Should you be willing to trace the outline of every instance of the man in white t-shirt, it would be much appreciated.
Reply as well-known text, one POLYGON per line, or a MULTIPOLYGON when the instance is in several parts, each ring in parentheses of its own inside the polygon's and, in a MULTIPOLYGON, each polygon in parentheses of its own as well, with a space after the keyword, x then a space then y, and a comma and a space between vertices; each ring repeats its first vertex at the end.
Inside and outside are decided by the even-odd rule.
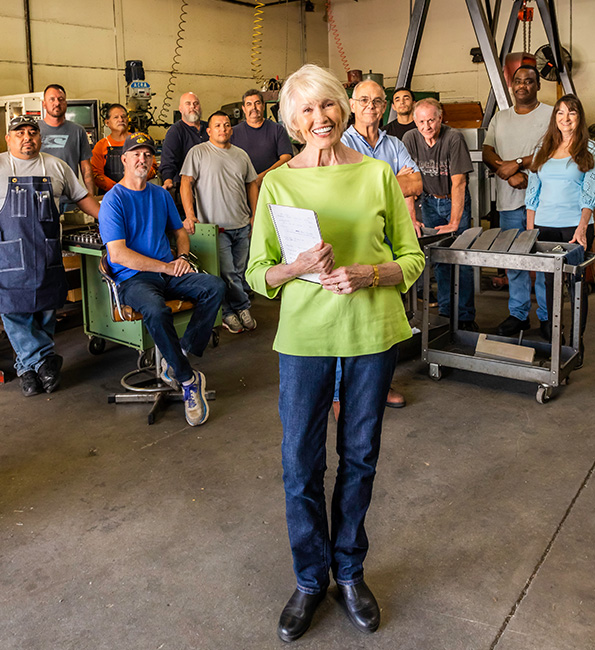
POLYGON ((218 224, 219 230, 220 275, 228 286, 222 306, 223 312, 223 326, 233 334, 255 329, 256 323, 250 313, 250 300, 243 285, 249 250, 251 226, 258 196, 257 175, 249 157, 245 151, 231 144, 232 129, 229 116, 220 110, 209 116, 207 131, 210 141, 196 145, 190 149, 182 166, 180 192, 185 214, 184 226, 189 233, 193 233, 197 222, 218 224))
MULTIPOLYGON (((539 102, 537 98, 540 83, 538 71, 531 65, 522 65, 515 71, 512 81, 512 90, 515 102, 513 107, 498 112, 491 120, 483 147, 483 160, 496 175, 497 207, 500 217, 500 227, 504 230, 513 229, 526 230, 525 190, 527 186, 527 170, 531 163, 534 151, 546 130, 552 113, 552 107, 539 102)), ((512 336, 530 328, 529 314, 531 306, 531 280, 528 271, 512 270, 507 271, 509 286, 509 316, 497 327, 500 336, 512 336)), ((548 317, 545 299, 545 286, 542 275, 538 273, 535 288, 538 305, 537 313, 543 334, 547 331, 548 317)))

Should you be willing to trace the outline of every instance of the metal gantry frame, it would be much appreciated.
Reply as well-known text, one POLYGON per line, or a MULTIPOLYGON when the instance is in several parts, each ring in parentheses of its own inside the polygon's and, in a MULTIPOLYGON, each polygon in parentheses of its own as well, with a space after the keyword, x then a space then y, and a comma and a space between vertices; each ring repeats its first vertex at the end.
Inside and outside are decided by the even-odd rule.
MULTIPOLYGON (((501 110, 512 106, 508 89, 503 73, 503 67, 506 56, 511 52, 519 23, 518 14, 523 4, 523 0, 513 0, 511 11, 499 56, 497 55, 495 34, 500 12, 501 0, 495 0, 493 12, 489 0, 465 0, 491 84, 491 90, 486 104, 482 126, 487 126, 495 111, 496 103, 501 110)), ((430 4, 430 0, 415 0, 395 87, 410 87, 430 4)), ((554 58, 560 76, 560 80, 566 93, 574 93, 575 89, 569 70, 561 53, 558 25, 554 0, 535 0, 554 58)), ((390 120, 396 119, 396 113, 391 106, 390 120)))

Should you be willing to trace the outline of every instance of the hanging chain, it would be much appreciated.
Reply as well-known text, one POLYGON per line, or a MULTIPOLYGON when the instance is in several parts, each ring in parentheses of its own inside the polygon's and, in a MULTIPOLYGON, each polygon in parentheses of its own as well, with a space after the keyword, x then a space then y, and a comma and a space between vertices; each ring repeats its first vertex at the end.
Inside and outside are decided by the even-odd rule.
POLYGON ((533 9, 526 6, 530 0, 524 0, 521 10, 519 12, 519 17, 522 21, 523 25, 523 51, 530 54, 531 42, 531 32, 533 13, 533 9))

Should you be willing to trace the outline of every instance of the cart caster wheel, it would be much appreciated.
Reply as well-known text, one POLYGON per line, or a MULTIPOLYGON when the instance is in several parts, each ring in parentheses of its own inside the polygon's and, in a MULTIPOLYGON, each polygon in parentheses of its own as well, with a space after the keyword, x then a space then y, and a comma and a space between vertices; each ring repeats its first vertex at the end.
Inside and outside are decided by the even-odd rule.
POLYGON ((211 337, 211 344, 213 348, 214 348, 218 347, 220 338, 220 334, 218 329, 213 329, 211 337))
POLYGON ((438 381, 441 379, 442 375, 441 369, 439 365, 437 364, 430 364, 429 367, 429 375, 433 380, 438 381))
POLYGON ((561 385, 563 385, 565 386, 569 384, 570 377, 568 375, 561 380, 561 385))
POLYGON ((552 392, 552 388, 548 386, 540 385, 537 390, 536 397, 537 403, 544 404, 550 400, 552 392))
POLYGON ((154 366, 155 360, 155 352, 154 348, 152 348, 140 352, 137 361, 137 369, 141 370, 153 367, 154 366))
POLYGON ((105 349, 106 344, 106 340, 100 337, 92 336, 89 341, 88 345, 88 349, 91 354, 95 355, 99 355, 103 353, 105 349))

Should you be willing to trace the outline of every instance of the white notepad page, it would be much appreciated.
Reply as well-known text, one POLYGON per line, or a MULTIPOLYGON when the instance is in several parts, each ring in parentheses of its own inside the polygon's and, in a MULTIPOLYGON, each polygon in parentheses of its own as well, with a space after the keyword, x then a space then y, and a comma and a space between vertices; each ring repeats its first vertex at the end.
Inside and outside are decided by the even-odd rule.
MULTIPOLYGON (((322 240, 317 214, 312 210, 273 204, 267 204, 276 230, 285 264, 289 264, 295 261, 299 254, 311 248, 322 240)), ((317 273, 309 273, 298 277, 301 279, 321 284, 317 273)))

